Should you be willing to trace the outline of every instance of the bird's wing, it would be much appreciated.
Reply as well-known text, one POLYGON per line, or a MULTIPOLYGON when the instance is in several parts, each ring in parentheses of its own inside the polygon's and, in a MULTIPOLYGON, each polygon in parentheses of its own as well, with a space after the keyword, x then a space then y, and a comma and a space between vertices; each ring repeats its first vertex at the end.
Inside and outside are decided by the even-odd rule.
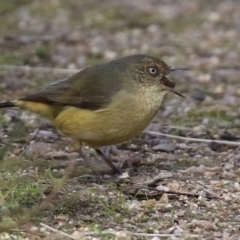
MULTIPOLYGON (((81 108, 93 110, 98 110, 103 108, 109 104, 111 100, 114 95, 121 87, 121 82, 118 77, 113 79, 113 72, 111 72, 107 66, 102 64, 103 65, 97 65, 93 67, 87 68, 78 73, 71 77, 65 80, 54 83, 46 86, 35 93, 22 98, 20 100, 32 101, 41 102, 49 104, 57 104, 65 106, 69 105, 81 108)), ((118 76, 117 72, 115 76, 118 76)))

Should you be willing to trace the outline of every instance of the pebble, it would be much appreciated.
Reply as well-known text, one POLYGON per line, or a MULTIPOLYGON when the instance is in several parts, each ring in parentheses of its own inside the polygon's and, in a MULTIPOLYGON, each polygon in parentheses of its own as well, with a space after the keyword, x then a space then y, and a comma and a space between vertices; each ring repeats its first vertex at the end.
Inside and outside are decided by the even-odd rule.
POLYGON ((152 240, 162 240, 158 237, 156 236, 152 238, 150 239, 152 240))
POLYGON ((206 126, 203 124, 199 124, 201 125, 198 125, 192 128, 192 130, 196 133, 201 133, 205 131, 206 131, 206 126))
POLYGON ((228 171, 224 170, 222 174, 223 177, 226 178, 234 178, 235 176, 234 172, 232 171, 228 171))
POLYGON ((168 183, 167 186, 170 190, 175 191, 179 191, 180 185, 178 182, 171 182, 173 183, 168 183))
POLYGON ((47 232, 46 228, 44 227, 42 227, 38 230, 40 230, 40 232, 47 232))
POLYGON ((210 14, 209 12, 208 19, 209 21, 214 22, 219 22, 221 19, 221 17, 219 13, 217 12, 211 12, 210 14))
POLYGON ((224 89, 223 85, 217 85, 213 91, 213 93, 218 94, 222 94, 224 90, 224 89))
POLYGON ((230 170, 234 168, 234 165, 230 163, 226 163, 224 167, 226 170, 230 170))
POLYGON ((116 52, 107 50, 107 51, 104 52, 104 58, 108 60, 112 60, 116 58, 117 57, 117 53, 116 52))
POLYGON ((185 213, 185 211, 179 211, 177 214, 178 217, 183 217, 185 213))
POLYGON ((85 234, 79 231, 74 231, 71 235, 72 237, 81 240, 79 239, 84 240, 86 239, 86 236, 84 235, 85 234))
POLYGON ((52 147, 47 143, 41 142, 32 142, 32 144, 30 144, 27 148, 25 152, 25 154, 28 158, 32 158, 47 155, 45 154, 49 152, 52 151, 52 147))
POLYGON ((211 75, 209 74, 202 74, 201 76, 200 74, 197 80, 202 83, 207 83, 211 81, 211 75))
POLYGON ((119 177, 119 179, 126 179, 130 178, 130 177, 128 173, 129 172, 126 172, 122 173, 119 177))
POLYGON ((167 192, 169 191, 169 188, 166 186, 162 185, 158 185, 156 188, 157 190, 167 192))
POLYGON ((206 92, 204 91, 199 91, 201 90, 197 91, 191 94, 191 97, 196 100, 199 101, 204 101, 204 100, 206 97, 206 92))
POLYGON ((238 191, 240 190, 240 184, 237 182, 235 182, 234 185, 234 189, 238 191))
POLYGON ((153 146, 153 147, 152 149, 156 151, 163 151, 170 152, 174 152, 176 148, 176 144, 174 143, 160 143, 160 144, 153 146))
POLYGON ((59 214, 61 215, 56 215, 54 218, 59 221, 66 221, 70 218, 66 215, 63 215, 59 214))
POLYGON ((163 193, 159 200, 160 202, 165 204, 169 203, 169 199, 168 194, 164 193, 163 193))
POLYGON ((171 178, 173 175, 173 173, 169 171, 165 170, 161 170, 160 172, 156 177, 156 179, 160 179, 158 180, 162 179, 171 178))
POLYGON ((173 226, 175 227, 172 227, 168 229, 168 233, 173 234, 182 234, 184 231, 181 227, 177 226, 173 226))
POLYGON ((186 172, 195 173, 204 173, 206 171, 206 167, 205 166, 201 164, 202 165, 197 166, 199 167, 194 166, 190 167, 185 170, 186 172))
POLYGON ((204 174, 205 177, 207 178, 211 178, 216 175, 216 172, 206 171, 204 174))
POLYGON ((127 208, 130 210, 138 209, 140 206, 141 205, 139 201, 135 200, 131 201, 131 202, 127 204, 127 208))
POLYGON ((67 154, 67 158, 70 160, 75 160, 80 157, 79 156, 78 152, 71 152, 67 154))
POLYGON ((34 226, 33 225, 30 229, 30 232, 37 232, 38 231, 38 227, 34 226))
POLYGON ((194 219, 188 224, 186 225, 191 228, 201 227, 199 228, 204 228, 206 230, 216 230, 218 229, 216 225, 212 222, 205 220, 200 220, 194 219))
POLYGON ((117 232, 116 233, 117 240, 131 240, 131 236, 125 232, 121 231, 117 232))

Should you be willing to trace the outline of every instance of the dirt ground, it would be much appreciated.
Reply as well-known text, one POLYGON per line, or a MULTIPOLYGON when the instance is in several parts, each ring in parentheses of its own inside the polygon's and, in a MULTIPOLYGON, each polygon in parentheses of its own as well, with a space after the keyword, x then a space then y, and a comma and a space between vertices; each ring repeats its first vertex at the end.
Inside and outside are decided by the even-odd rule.
POLYGON ((101 178, 92 174, 71 146, 71 140, 60 135, 48 121, 30 113, 12 109, 0 110, 0 239, 127 239, 206 239, 227 240, 240 239, 240 87, 240 1, 207 0, 153 0, 111 1, 43 0, 39 1, 21 0, 2 0, 0 6, 0 101, 15 99, 35 91, 46 84, 71 76, 78 70, 91 65, 120 57, 137 53, 143 53, 159 57, 172 67, 187 67, 189 71, 175 72, 168 76, 176 83, 176 90, 183 94, 185 99, 170 93, 154 120, 142 135, 138 138, 111 148, 108 155, 124 172, 121 176, 112 174, 103 161, 96 156, 93 150, 85 147, 84 152, 91 158, 91 163, 102 176, 101 178), (77 167, 72 164, 77 160, 77 167))

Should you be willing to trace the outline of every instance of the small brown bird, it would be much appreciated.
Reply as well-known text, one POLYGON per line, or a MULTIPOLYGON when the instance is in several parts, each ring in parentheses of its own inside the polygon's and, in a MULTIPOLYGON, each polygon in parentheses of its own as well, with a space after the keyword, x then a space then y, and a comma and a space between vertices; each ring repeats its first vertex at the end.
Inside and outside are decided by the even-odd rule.
POLYGON ((175 83, 169 80, 166 75, 173 71, 185 69, 172 69, 164 62, 158 58, 140 54, 125 57, 105 63, 86 68, 68 79, 51 84, 32 94, 9 102, 0 103, 0 108, 15 107, 35 113, 50 120, 62 134, 72 137, 77 144, 78 151, 81 157, 88 163, 88 159, 81 149, 82 142, 93 148, 97 152, 116 173, 120 171, 102 152, 99 148, 103 146, 117 144, 128 140, 139 135, 151 121, 158 111, 161 104, 168 91, 183 96, 173 90, 175 83))

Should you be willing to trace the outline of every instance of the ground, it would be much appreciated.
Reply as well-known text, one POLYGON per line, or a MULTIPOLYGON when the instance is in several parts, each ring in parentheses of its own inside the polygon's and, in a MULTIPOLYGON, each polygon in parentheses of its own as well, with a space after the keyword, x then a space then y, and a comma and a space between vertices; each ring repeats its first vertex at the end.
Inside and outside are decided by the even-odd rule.
POLYGON ((236 0, 228 1, 221 0, 215 1, 198 0, 194 1, 153 0, 111 1, 44 0, 40 1, 20 0, 11 1, 3 0, 0 5, 0 101, 18 98, 34 91, 44 85, 73 75, 77 70, 87 66, 132 54, 141 53, 158 56, 171 66, 178 67, 188 67, 188 71, 171 73, 170 77, 176 84, 175 89, 186 97, 169 94, 155 119, 140 137, 111 149, 108 156, 124 170, 123 176, 112 175, 104 162, 97 158, 93 150, 86 147, 84 151, 90 157, 92 165, 101 173, 102 177, 98 177, 92 174, 72 148, 70 139, 61 136, 49 122, 28 112, 21 112, 16 109, 0 110, 0 239, 186 239, 240 239, 240 149, 240 107, 240 46, 239 42, 240 36, 240 2, 236 0), (162 133, 184 137, 180 139, 156 135, 162 133), (72 166, 77 158, 78 167, 72 166), (194 142, 191 138, 199 139, 194 142))

